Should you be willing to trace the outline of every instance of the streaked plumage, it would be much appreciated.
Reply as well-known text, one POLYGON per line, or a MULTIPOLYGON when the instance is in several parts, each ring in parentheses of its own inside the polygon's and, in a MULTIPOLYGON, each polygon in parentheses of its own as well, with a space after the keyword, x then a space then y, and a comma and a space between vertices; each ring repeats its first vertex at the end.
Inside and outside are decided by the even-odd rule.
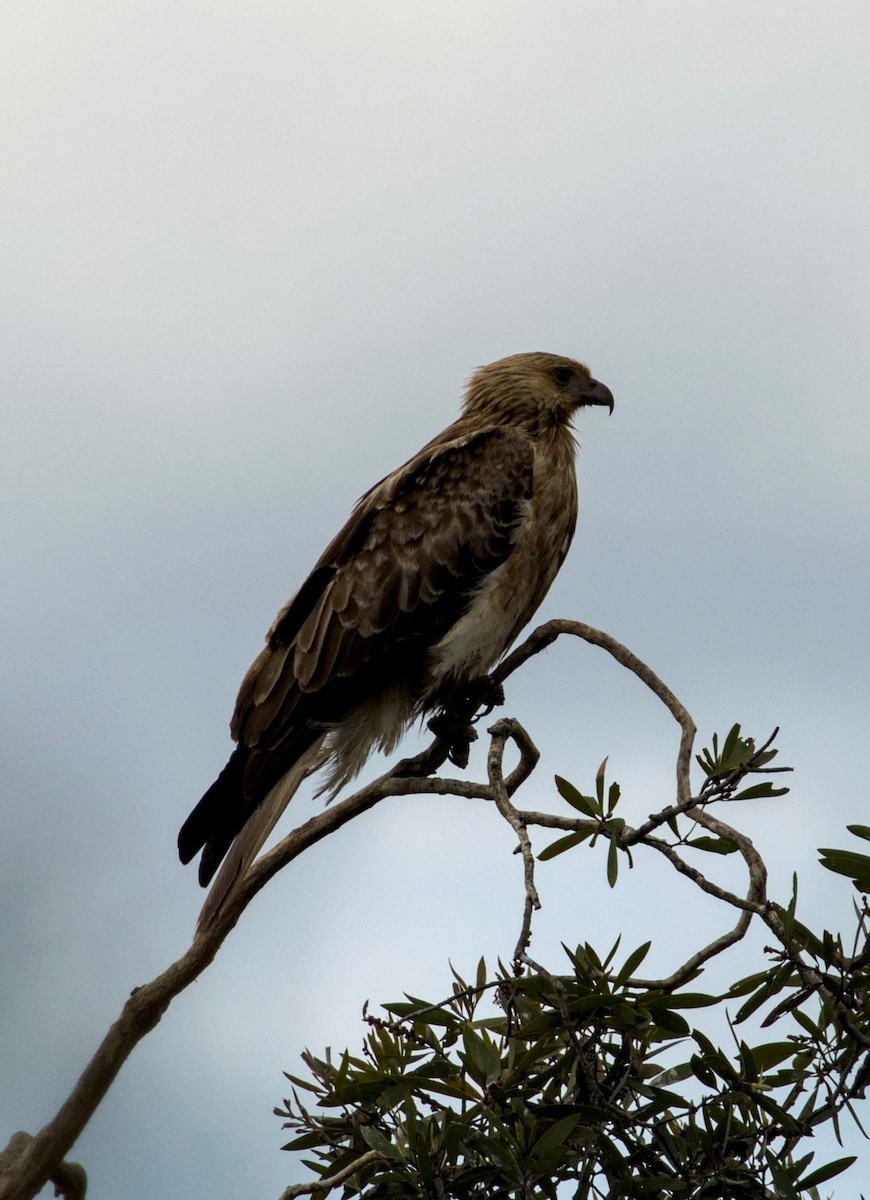
POLYGON ((390 753, 413 720, 448 703, 453 693, 489 672, 538 608, 568 551, 577 518, 577 495, 570 417, 583 404, 614 404, 608 389, 591 378, 585 365, 553 354, 515 354, 479 370, 469 382, 461 416, 411 459, 368 491, 301 587, 276 618, 263 649, 242 682, 230 730, 238 745, 223 772, 195 808, 179 833, 179 854, 185 863, 203 848, 198 877, 205 886, 226 857, 199 920, 207 922, 218 910, 238 878, 251 863, 304 776, 321 767, 328 768, 322 790, 334 794, 359 771, 374 748, 390 753))

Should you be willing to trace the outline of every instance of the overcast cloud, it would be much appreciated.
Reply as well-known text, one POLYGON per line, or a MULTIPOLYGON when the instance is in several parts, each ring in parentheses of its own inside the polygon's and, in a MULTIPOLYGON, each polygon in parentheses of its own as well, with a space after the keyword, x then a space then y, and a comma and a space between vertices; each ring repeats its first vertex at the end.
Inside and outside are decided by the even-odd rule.
MULTIPOLYGON (((540 616, 577 617, 608 630, 648 661, 695 714, 702 743, 737 720, 759 737, 781 724, 782 759, 796 767, 791 797, 740 812, 782 897, 798 868, 807 914, 835 929, 849 920, 849 891, 817 866, 816 846, 845 843, 847 821, 868 822, 868 380, 870 376, 870 88, 867 3, 489 2, 52 2, 6 0, 0 49, 0 318, 3 641, 0 992, 0 1140, 50 1119, 133 987, 151 978, 186 948, 202 893, 174 856, 177 827, 226 759, 234 693, 270 622, 363 490, 455 417, 464 380, 476 366, 517 350, 550 350, 582 358, 616 395, 615 414, 580 414, 581 525, 571 555, 540 616)), ((88 1168, 93 1197, 269 1198, 306 1174, 286 1153, 273 1109, 303 1048, 359 1046, 362 1001, 447 993, 450 971, 511 954, 522 906, 511 832, 470 802, 421 798, 387 802, 294 864, 257 899, 211 968, 136 1051, 72 1155, 88 1168)), ((586 786, 606 753, 633 820, 669 799, 677 734, 665 712, 601 652, 560 643, 511 684, 506 711, 524 720, 545 754, 526 796, 531 807, 553 804, 555 770, 586 786)), ((655 941, 650 969, 671 969, 687 945, 721 931, 722 915, 652 863, 609 891, 602 860, 578 854, 541 866, 536 955, 561 970, 559 942, 655 941)), ((870 1188, 870 1150, 860 1141, 850 1191, 870 1188)), ((315 810, 306 792, 282 825, 315 810)))

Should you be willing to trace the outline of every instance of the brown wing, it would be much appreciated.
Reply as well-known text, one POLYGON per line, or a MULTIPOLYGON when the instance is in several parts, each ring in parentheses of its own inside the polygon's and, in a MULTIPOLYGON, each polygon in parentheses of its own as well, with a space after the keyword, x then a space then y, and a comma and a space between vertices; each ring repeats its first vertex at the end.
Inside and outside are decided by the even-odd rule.
POLYGON ((479 583, 511 554, 514 532, 532 491, 533 451, 530 441, 516 430, 493 428, 430 446, 366 494, 271 629, 266 645, 242 683, 231 728, 239 746, 221 777, 194 810, 178 842, 185 862, 208 841, 199 876, 210 877, 234 837, 268 792, 308 748, 360 702, 400 679, 415 696, 422 690, 426 653, 462 615, 479 583))
POLYGON ((532 488, 533 450, 526 437, 509 429, 491 429, 414 460, 363 497, 348 523, 326 551, 305 583, 274 624, 265 649, 241 687, 232 729, 240 743, 261 753, 293 744, 302 726, 338 721, 356 702, 400 670, 413 682, 421 682, 425 653, 463 613, 475 588, 511 552, 514 530, 532 488))

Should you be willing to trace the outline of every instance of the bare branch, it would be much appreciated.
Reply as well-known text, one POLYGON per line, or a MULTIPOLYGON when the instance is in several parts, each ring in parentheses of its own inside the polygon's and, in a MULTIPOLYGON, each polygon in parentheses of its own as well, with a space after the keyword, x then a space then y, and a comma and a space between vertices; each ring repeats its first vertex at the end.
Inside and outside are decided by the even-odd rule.
MULTIPOLYGON (((462 780, 418 777, 410 773, 415 766, 428 771, 444 746, 437 738, 429 750, 415 760, 406 760, 344 800, 337 802, 293 830, 271 850, 257 859, 229 902, 208 925, 198 931, 189 950, 153 981, 135 989, 55 1118, 33 1137, 10 1144, 0 1179, 0 1200, 30 1200, 55 1172, 90 1119, 135 1045, 157 1025, 173 999, 201 974, 210 963, 252 899, 275 874, 304 851, 388 797, 421 794, 457 795, 468 798, 495 800, 491 785, 462 780)), ((521 754, 519 764, 500 785, 506 800, 533 771, 538 754, 527 735, 518 727, 514 735, 521 754)))
POLYGON ((682 733, 677 762, 677 797, 679 803, 689 803, 691 796, 689 773, 692 749, 696 728, 690 714, 674 694, 651 669, 623 645, 606 633, 580 622, 562 619, 549 621, 535 629, 524 642, 505 658, 492 674, 493 681, 501 683, 531 657, 545 649, 563 634, 574 636, 604 649, 618 662, 638 677, 666 706, 680 726, 682 733))
POLYGON ((311 1183, 294 1185, 287 1188, 281 1195, 280 1200, 294 1200, 298 1197, 309 1195, 317 1195, 324 1194, 343 1184, 361 1169, 373 1162, 384 1158, 383 1154, 376 1150, 369 1150, 347 1166, 330 1177, 321 1178, 311 1183))
POLYGON ((525 892, 524 913, 521 931, 514 953, 514 962, 518 966, 530 943, 532 912, 542 906, 534 883, 534 856, 526 827, 519 813, 510 802, 502 768, 503 755, 508 738, 513 738, 520 749, 522 758, 532 765, 528 768, 527 775, 538 761, 539 753, 526 732, 517 721, 503 718, 490 727, 491 742, 488 757, 488 771, 492 796, 500 813, 514 830, 518 838, 518 848, 523 858, 525 892))
POLYGON ((670 845, 647 835, 642 843, 652 846, 664 854, 674 866, 709 894, 741 910, 738 920, 733 929, 717 938, 693 955, 669 976, 661 980, 631 980, 634 984, 652 989, 670 990, 680 985, 693 975, 703 964, 741 940, 745 936, 754 915, 765 916, 767 912, 766 884, 767 874, 765 865, 750 839, 705 811, 693 814, 696 821, 718 836, 735 841, 748 869, 749 883, 745 900, 713 884, 700 872, 686 864, 670 845))
MULTIPOLYGON (((54 1186, 55 1197, 62 1197, 66 1200, 84 1200, 87 1189, 87 1175, 79 1163, 61 1162, 54 1169, 49 1180, 54 1186)), ((19 1159, 33 1139, 28 1133, 21 1131, 13 1134, 4 1150, 0 1154, 0 1179, 16 1167, 19 1159)))
POLYGON ((207 926, 197 932, 190 949, 153 981, 135 989, 55 1118, 26 1143, 17 1145, 14 1164, 8 1156, 5 1176, 0 1177, 0 1200, 30 1200, 54 1173, 90 1119, 135 1045, 158 1024, 173 999, 201 974, 210 963, 250 900, 284 864, 389 796, 418 792, 455 793, 472 796, 490 795, 485 785, 469 785, 461 781, 397 778, 390 771, 351 796, 323 811, 289 834, 280 844, 256 862, 229 905, 207 926))
MULTIPOLYGON (((710 882, 700 871, 686 863, 669 843, 653 837, 649 831, 664 823, 668 816, 687 811, 687 806, 672 806, 653 816, 640 830, 626 826, 617 837, 622 845, 647 845, 664 855, 676 869, 709 894, 740 909, 742 913, 733 929, 717 938, 690 958, 666 978, 655 980, 632 978, 631 983, 636 986, 665 991, 681 986, 704 963, 742 939, 746 933, 753 915, 764 916, 767 910, 764 901, 765 867, 759 856, 760 874, 756 865, 750 866, 750 882, 746 898, 742 898, 710 882)), ((587 818, 574 818, 528 810, 516 810, 524 826, 538 826, 567 832, 598 831, 602 822, 587 818)), ((721 822, 716 823, 724 830, 729 829, 721 822)), ((732 833, 724 833, 720 836, 732 837, 732 833)))

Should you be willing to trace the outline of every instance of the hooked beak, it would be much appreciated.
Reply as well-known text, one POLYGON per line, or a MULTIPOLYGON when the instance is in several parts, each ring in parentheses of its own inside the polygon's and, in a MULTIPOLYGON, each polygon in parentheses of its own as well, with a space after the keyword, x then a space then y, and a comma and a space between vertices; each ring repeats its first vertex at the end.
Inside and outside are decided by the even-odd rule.
POLYGON ((589 390, 582 395, 580 402, 583 406, 589 406, 593 405, 602 406, 607 406, 611 414, 614 407, 614 398, 609 388, 599 381, 592 379, 589 390))

